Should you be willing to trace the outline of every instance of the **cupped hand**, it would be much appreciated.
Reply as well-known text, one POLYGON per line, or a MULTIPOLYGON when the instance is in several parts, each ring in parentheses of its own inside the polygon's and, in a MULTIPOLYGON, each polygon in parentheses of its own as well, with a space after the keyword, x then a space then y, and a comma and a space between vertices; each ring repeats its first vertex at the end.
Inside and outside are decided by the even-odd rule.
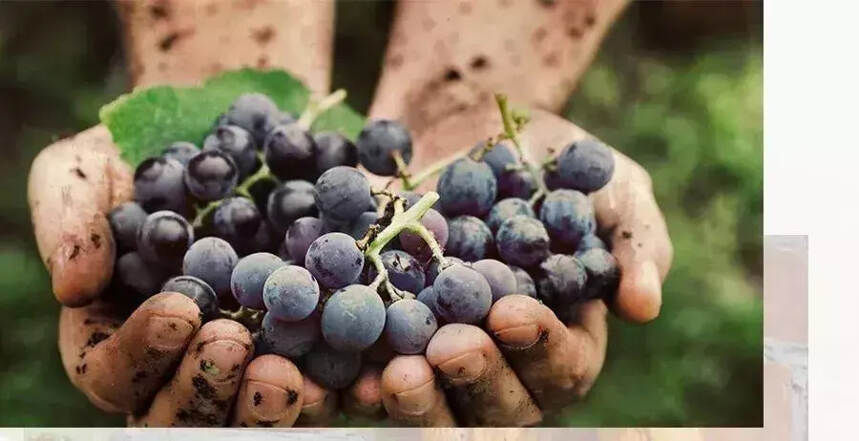
POLYGON ((304 405, 316 404, 305 399, 312 386, 306 388, 301 374, 291 361, 275 355, 255 356, 251 333, 243 326, 231 320, 216 320, 201 325, 200 310, 192 300, 179 293, 161 293, 150 298, 131 312, 119 298, 99 298, 112 277, 115 247, 106 216, 111 208, 129 199, 132 193, 131 169, 120 159, 107 130, 98 126, 45 148, 32 164, 28 186, 28 195, 39 251, 50 273, 55 296, 63 305, 59 326, 59 347, 64 367, 71 381, 101 410, 129 414, 128 424, 143 426, 292 426, 304 405))
MULTIPOLYGON (((601 231, 610 242, 621 269, 620 288, 608 306, 601 300, 594 300, 582 305, 573 323, 562 323, 552 310, 532 298, 522 295, 506 296, 494 304, 483 327, 459 324, 444 325, 430 341, 425 355, 397 356, 389 362, 379 378, 382 401, 389 416, 403 424, 429 426, 462 424, 467 425, 516 426, 537 424, 543 415, 583 397, 595 382, 603 364, 607 340, 606 314, 609 309, 622 318, 641 324, 658 317, 661 304, 661 285, 671 265, 673 250, 664 219, 653 196, 650 178, 644 169, 626 156, 614 150, 616 167, 613 178, 604 188, 592 194, 601 231)), ((415 171, 501 131, 501 125, 496 108, 489 104, 480 109, 454 114, 421 132, 415 139, 416 151, 410 169, 415 171)), ((590 135, 563 118, 543 111, 533 111, 522 137, 528 160, 539 161, 572 142, 590 135)))

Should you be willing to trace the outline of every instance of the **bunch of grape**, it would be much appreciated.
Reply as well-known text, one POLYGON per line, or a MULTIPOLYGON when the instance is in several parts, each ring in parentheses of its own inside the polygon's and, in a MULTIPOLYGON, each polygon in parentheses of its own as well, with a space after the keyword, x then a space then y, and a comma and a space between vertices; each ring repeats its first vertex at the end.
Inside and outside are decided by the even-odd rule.
POLYGON ((441 164, 437 192, 373 190, 358 165, 375 174, 403 180, 407 189, 415 185, 406 169, 413 153, 410 132, 393 120, 370 121, 354 143, 336 132, 310 133, 307 120, 280 111, 271 99, 258 93, 241 95, 216 122, 200 148, 188 141, 175 142, 137 167, 134 177, 135 201, 122 204, 109 214, 118 252, 114 278, 115 292, 130 293, 136 302, 162 291, 181 292, 196 301, 205 320, 229 316, 252 327, 260 351, 278 354, 299 362, 306 374, 324 386, 335 389, 346 387, 357 377, 363 361, 399 354, 421 354, 439 326, 448 323, 481 324, 494 302, 506 295, 523 294, 538 298, 566 318, 584 301, 610 296, 617 288, 620 269, 598 236, 593 206, 586 194, 605 186, 614 171, 613 157, 607 147, 593 139, 572 143, 538 173, 504 142, 481 142, 470 152, 441 164))

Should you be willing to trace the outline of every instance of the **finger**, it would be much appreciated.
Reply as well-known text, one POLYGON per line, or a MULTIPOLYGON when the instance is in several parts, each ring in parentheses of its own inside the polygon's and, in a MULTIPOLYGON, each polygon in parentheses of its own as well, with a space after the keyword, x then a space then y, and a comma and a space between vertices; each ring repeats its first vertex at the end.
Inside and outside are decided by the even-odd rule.
POLYGON ((209 427, 225 425, 229 411, 238 391, 243 371, 253 353, 252 337, 245 327, 232 320, 220 319, 205 324, 191 342, 172 380, 158 392, 147 412, 136 419, 133 425, 148 427, 209 427))
POLYGON ((327 425, 335 416, 337 411, 338 403, 337 395, 336 391, 329 390, 313 382, 306 374, 303 378, 303 388, 304 402, 300 413, 295 425, 305 427, 318 427, 327 425))
POLYGON ((149 298, 135 310, 125 323, 114 332, 119 323, 118 316, 110 306, 100 303, 84 308, 63 308, 60 316, 59 329, 59 346, 64 366, 72 382, 100 409, 110 412, 133 412, 141 410, 168 378, 174 366, 181 358, 192 337, 200 327, 200 311, 194 302, 184 295, 173 293, 162 293, 149 298))
POLYGON ((453 415, 440 386, 437 382, 432 368, 423 355, 402 355, 392 359, 385 368, 381 377, 381 399, 387 413, 395 423, 408 426, 435 427, 452 427, 456 425, 453 415))
POLYGON ((232 422, 232 426, 251 427, 290 427, 294 424, 298 417, 304 401, 302 376, 297 367, 288 359, 275 355, 264 355, 253 359, 246 368, 241 388, 239 392, 232 422))
POLYGON ((509 295, 494 304, 487 319, 486 326, 498 343, 499 348, 522 382, 532 394, 543 410, 555 409, 570 403, 574 399, 583 397, 595 380, 602 366, 605 354, 607 331, 605 318, 606 309, 602 300, 595 300, 583 305, 579 315, 580 323, 567 327, 558 319, 553 311, 535 299, 522 295, 509 295))
POLYGON ((542 413, 490 337, 477 326, 461 324, 449 324, 440 328, 429 343, 426 352, 426 359, 438 374, 438 379, 447 390, 453 408, 462 423, 471 426, 527 426, 537 424, 542 418, 542 413))
POLYGON ((39 252, 51 276, 53 291, 57 299, 66 306, 81 306, 90 302, 101 293, 111 279, 115 254, 115 247, 106 215, 112 207, 132 198, 132 176, 130 167, 121 160, 108 132, 103 126, 97 126, 73 137, 58 142, 46 148, 36 157, 31 168, 28 183, 28 199, 39 252))
POLYGON ((354 383, 341 393, 342 406, 343 410, 347 415, 358 416, 374 419, 381 419, 386 415, 382 404, 381 395, 381 378, 382 370, 379 366, 371 364, 365 364, 362 368, 361 372, 354 383))
POLYGON ((665 221, 653 195, 651 181, 646 171, 626 156, 615 152, 615 175, 607 186, 592 195, 600 229, 609 232, 612 251, 621 269, 621 280, 617 295, 611 302, 612 310, 621 317, 636 322, 646 322, 658 317, 662 301, 662 283, 671 265, 673 250, 665 221))

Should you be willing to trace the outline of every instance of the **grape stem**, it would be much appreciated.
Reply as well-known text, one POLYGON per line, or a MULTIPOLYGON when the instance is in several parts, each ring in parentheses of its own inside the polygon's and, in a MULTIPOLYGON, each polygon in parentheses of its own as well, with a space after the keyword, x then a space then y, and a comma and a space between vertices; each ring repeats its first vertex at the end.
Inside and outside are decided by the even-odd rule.
POLYGON ((504 131, 502 137, 510 140, 516 149, 521 163, 523 163, 531 175, 538 187, 538 189, 528 202, 532 205, 536 204, 548 191, 544 181, 540 175, 539 170, 534 164, 527 160, 523 144, 518 135, 527 120, 523 115, 514 115, 515 112, 511 110, 508 104, 507 96, 503 94, 495 94, 495 99, 501 114, 504 131))
POLYGON ((393 286, 388 279, 388 274, 381 260, 380 253, 384 247, 404 230, 412 231, 421 236, 431 249, 435 258, 444 263, 442 250, 430 231, 423 226, 420 221, 426 213, 438 200, 440 196, 435 192, 429 191, 407 210, 403 211, 403 202, 401 198, 394 199, 394 213, 388 225, 380 231, 367 243, 368 236, 358 242, 360 246, 364 245, 364 253, 367 259, 373 263, 378 273, 376 277, 370 285, 371 288, 376 289, 383 284, 392 301, 397 301, 404 298, 415 298, 415 294, 401 290, 393 286))
POLYGON ((238 310, 232 311, 221 309, 219 311, 220 318, 224 318, 236 321, 246 326, 248 329, 253 330, 258 329, 261 323, 263 315, 262 311, 249 308, 241 305, 238 310))
POLYGON ((198 208, 196 215, 192 223, 192 227, 197 228, 202 227, 204 219, 221 204, 222 200, 214 201, 209 203, 201 208, 198 208))
POLYGON ((345 100, 347 94, 344 89, 338 89, 338 90, 318 100, 310 100, 306 108, 299 118, 297 122, 304 130, 308 130, 318 116, 345 100))
POLYGON ((260 154, 260 159, 262 164, 260 168, 252 175, 248 177, 235 189, 235 193, 250 199, 253 199, 249 189, 256 183, 264 179, 268 179, 277 180, 271 173, 269 168, 260 154))
POLYGON ((411 176, 408 172, 405 164, 400 157, 398 162, 399 152, 393 152, 392 156, 397 165, 398 175, 402 182, 403 189, 409 191, 413 190, 418 187, 424 182, 442 171, 454 162, 468 155, 468 151, 461 151, 433 163, 424 168, 421 173, 411 176))

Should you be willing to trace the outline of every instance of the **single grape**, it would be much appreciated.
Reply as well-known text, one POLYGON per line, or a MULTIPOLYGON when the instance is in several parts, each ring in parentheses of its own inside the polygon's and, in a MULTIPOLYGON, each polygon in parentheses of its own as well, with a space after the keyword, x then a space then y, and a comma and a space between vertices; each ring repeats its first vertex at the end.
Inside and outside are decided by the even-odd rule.
POLYGON ((117 260, 115 268, 115 277, 121 289, 131 291, 136 299, 144 299, 160 292, 163 281, 168 277, 168 273, 161 267, 147 263, 137 252, 130 252, 123 255, 117 260))
POLYGON ((155 212, 147 216, 139 229, 137 239, 137 249, 143 259, 154 265, 158 265, 170 271, 178 271, 181 267, 185 253, 194 241, 193 229, 186 219, 174 212, 165 210, 155 212))
POLYGON ((291 180, 280 183, 269 195, 267 205, 267 215, 269 220, 276 231, 281 232, 285 232, 296 219, 309 216, 316 216, 318 212, 314 199, 313 184, 306 181, 298 180, 291 180))
POLYGON ((332 218, 341 221, 352 221, 371 206, 372 202, 369 181, 358 169, 352 167, 338 166, 328 170, 319 177, 314 188, 314 195, 319 211, 332 218))
POLYGON ((302 320, 294 322, 289 322, 278 320, 269 312, 264 315, 260 328, 261 351, 277 354, 292 359, 296 359, 306 355, 321 338, 320 320, 321 314, 317 312, 302 320))
POLYGON ((364 285, 350 285, 337 291, 326 301, 322 314, 321 326, 324 339, 335 350, 347 352, 359 352, 371 346, 379 337, 383 330, 385 322, 385 307, 379 295, 372 289, 364 285))
POLYGON ((609 182, 614 172, 614 157, 609 147, 594 139, 587 139, 570 143, 560 154, 557 161, 558 176, 563 187, 589 193, 600 189, 609 182))
POLYGON ((290 257, 301 264, 305 262, 307 251, 313 241, 322 235, 322 230, 323 226, 322 221, 314 217, 302 217, 293 222, 289 228, 285 236, 284 243, 290 257))
POLYGON ((537 189, 537 185, 532 175, 529 171, 522 169, 517 170, 510 170, 506 171, 497 177, 498 195, 498 199, 509 198, 516 198, 529 199, 537 189))
POLYGON ((516 198, 507 198, 499 201, 492 207, 486 219, 486 224, 493 232, 497 232, 498 229, 503 222, 512 217, 518 215, 525 215, 536 219, 536 215, 527 200, 516 198))
POLYGON ((145 220, 147 216, 146 212, 137 202, 124 202, 116 207, 108 213, 108 218, 112 233, 117 246, 117 251, 121 253, 135 250, 138 230, 145 220))
POLYGON ((383 176, 394 176, 397 172, 397 167, 392 155, 394 151, 398 151, 406 165, 410 162, 412 155, 412 140, 408 131, 400 122, 389 120, 377 120, 369 123, 360 133, 356 143, 358 150, 360 163, 372 173, 383 176))
POLYGON ((316 308, 319 302, 320 290, 317 282, 307 270, 299 266, 293 265, 286 265, 272 272, 266 280, 263 289, 263 299, 269 314, 280 320, 294 322, 308 317, 316 308))
MULTIPOLYGON (((496 177, 500 177, 508 168, 517 162, 514 154, 507 144, 503 143, 497 143, 483 155, 482 160, 484 162, 491 168, 493 173, 496 177)), ((473 154, 484 148, 486 142, 478 142, 472 149, 470 153, 473 154)))
POLYGON ((587 274, 587 283, 585 297, 587 299, 593 299, 602 298, 608 300, 613 297, 619 285, 620 279, 620 268, 617 261, 613 255, 604 249, 596 248, 592 248, 578 252, 574 255, 583 265, 587 274))
MULTIPOLYGON (((413 293, 419 293, 425 286, 425 275, 424 270, 420 263, 416 258, 404 251, 398 250, 393 250, 382 253, 380 257, 385 268, 388 272, 389 281, 397 288, 403 290, 413 293)), ((377 273, 374 267, 368 264, 366 279, 369 283, 376 277, 377 273)))
POLYGON ((306 254, 304 267, 308 269, 323 287, 330 289, 339 289, 356 281, 360 275, 364 262, 364 256, 353 238, 344 233, 334 232, 322 235, 312 242, 306 254))
POLYGON ((200 152, 200 149, 194 144, 189 142, 179 141, 171 144, 162 151, 162 157, 176 160, 180 162, 183 166, 187 166, 190 159, 200 152))
POLYGON ((251 247, 254 237, 258 232, 263 221, 262 216, 253 202, 245 197, 231 197, 223 200, 214 211, 212 224, 213 234, 226 241, 237 251, 244 255, 251 247))
POLYGON ((252 135, 246 130, 238 126, 232 125, 225 125, 216 128, 214 132, 208 136, 204 141, 203 151, 220 151, 228 155, 236 164, 239 174, 239 179, 242 180, 253 173, 260 165, 252 135))
POLYGON ((540 221, 525 215, 517 215, 508 219, 501 224, 496 235, 497 248, 500 255, 506 263, 527 268, 537 265, 549 255, 550 240, 546 229, 540 221))
POLYGON ((578 251, 582 251, 595 248, 606 250, 608 250, 607 245, 595 234, 590 234, 585 236, 580 240, 576 249, 578 253, 578 251))
MULTIPOLYGON (((438 261, 432 260, 429 264, 426 271, 426 284, 431 287, 440 272, 440 265, 438 261)), ((469 265, 461 259, 453 256, 445 256, 445 260, 446 260, 449 266, 454 264, 458 264, 469 265)))
POLYGON ((489 257, 495 253, 495 242, 492 235, 492 232, 486 224, 478 218, 471 216, 460 216, 453 219, 448 223, 449 229, 449 235, 446 247, 446 254, 460 258, 465 261, 474 261, 489 257))
POLYGON ((518 293, 518 282, 516 277, 512 270, 505 264, 497 260, 491 259, 484 259, 472 263, 470 267, 479 273, 485 278, 489 285, 491 290, 493 303, 506 295, 518 293))
POLYGON ((420 292, 417 296, 417 300, 421 302, 427 306, 432 312, 436 318, 440 317, 437 311, 436 300, 436 294, 431 284, 420 292))
POLYGON ((269 275, 277 269, 286 265, 277 255, 261 252, 248 255, 240 259, 233 269, 230 280, 231 289, 234 297, 240 304, 249 308, 262 310, 265 306, 263 296, 263 290, 265 282, 269 275))
POLYGON ((438 180, 437 191, 440 196, 440 202, 442 211, 446 216, 451 217, 462 215, 481 217, 488 213, 497 196, 497 183, 491 168, 485 163, 475 161, 469 158, 463 158, 448 166, 438 180))
POLYGON ((231 193, 236 187, 238 180, 238 173, 235 162, 226 153, 216 150, 208 150, 200 153, 190 160, 184 174, 184 180, 189 192, 197 199, 203 201, 212 201, 220 199, 231 193))
POLYGON ((393 303, 387 308, 384 332, 387 341, 394 351, 401 354, 421 354, 438 327, 434 313, 424 304, 417 300, 411 299, 403 299, 393 303))
MULTIPOLYGON (((449 230, 447 220, 437 211, 433 209, 429 209, 425 214, 421 220, 421 224, 428 229, 442 249, 446 246, 449 236, 449 230)), ((404 250, 417 257, 422 261, 429 259, 432 255, 430 247, 418 234, 405 230, 399 236, 400 242, 404 250)))
POLYGON ((281 115, 275 103, 266 95, 259 93, 246 93, 239 96, 230 106, 224 117, 225 120, 232 124, 239 126, 252 133, 255 144, 261 146, 266 135, 271 129, 272 125, 281 115))
POLYGON ((309 376, 313 381, 326 388, 336 390, 345 388, 349 385, 358 377, 361 367, 361 352, 339 352, 320 340, 305 357, 303 373, 309 376))
POLYGON ((221 298, 229 296, 231 292, 230 280, 231 274, 239 259, 237 254, 227 241, 216 237, 205 237, 194 242, 185 254, 183 260, 182 271, 184 275, 196 277, 206 282, 215 292, 221 298))
POLYGON ((539 294, 543 301, 554 306, 569 305, 584 299, 587 277, 585 268, 579 260, 571 255, 556 254, 549 257, 540 264, 538 280, 539 294))
POLYGON ((316 156, 316 162, 317 172, 320 174, 331 168, 338 166, 343 166, 356 167, 358 163, 358 151, 356 145, 339 133, 333 132, 322 132, 313 135, 314 140, 317 147, 316 156))
POLYGON ((453 265, 443 270, 433 284, 433 289, 436 295, 436 310, 445 321, 452 323, 461 323, 478 324, 485 318, 489 311, 492 303, 492 294, 490 285, 482 275, 476 271, 463 265, 453 265))
POLYGON ((517 293, 527 295, 536 299, 537 295, 536 285, 530 274, 520 267, 511 265, 509 267, 515 276, 517 281, 517 293))
POLYGON ((355 239, 358 240, 364 237, 368 231, 370 226, 376 224, 378 220, 378 214, 374 211, 366 211, 360 215, 352 222, 350 224, 347 229, 349 235, 355 239))
POLYGON ((596 222, 592 203, 583 193, 573 190, 562 189, 553 191, 546 196, 540 210, 540 218, 547 230, 554 244, 574 248, 582 238, 595 232, 596 222))
POLYGON ((312 181, 318 176, 316 164, 316 156, 317 146, 310 134, 297 124, 290 124, 277 126, 266 136, 264 146, 264 153, 265 161, 274 175, 281 179, 301 179, 312 181))
POLYGON ((267 212, 269 195, 275 190, 279 183, 272 177, 263 177, 251 183, 247 190, 259 211, 264 214, 267 212))
POLYGON ((184 182, 184 167, 180 162, 174 159, 158 157, 153 157, 145 160, 139 164, 135 171, 134 178, 134 190, 135 200, 149 213, 162 210, 169 210, 184 215, 189 214, 191 206, 184 182))
POLYGON ((197 305, 205 320, 210 320, 216 317, 218 312, 218 297, 212 287, 204 281, 196 277, 185 275, 171 278, 165 282, 161 289, 161 292, 175 292, 183 294, 192 299, 197 305))

